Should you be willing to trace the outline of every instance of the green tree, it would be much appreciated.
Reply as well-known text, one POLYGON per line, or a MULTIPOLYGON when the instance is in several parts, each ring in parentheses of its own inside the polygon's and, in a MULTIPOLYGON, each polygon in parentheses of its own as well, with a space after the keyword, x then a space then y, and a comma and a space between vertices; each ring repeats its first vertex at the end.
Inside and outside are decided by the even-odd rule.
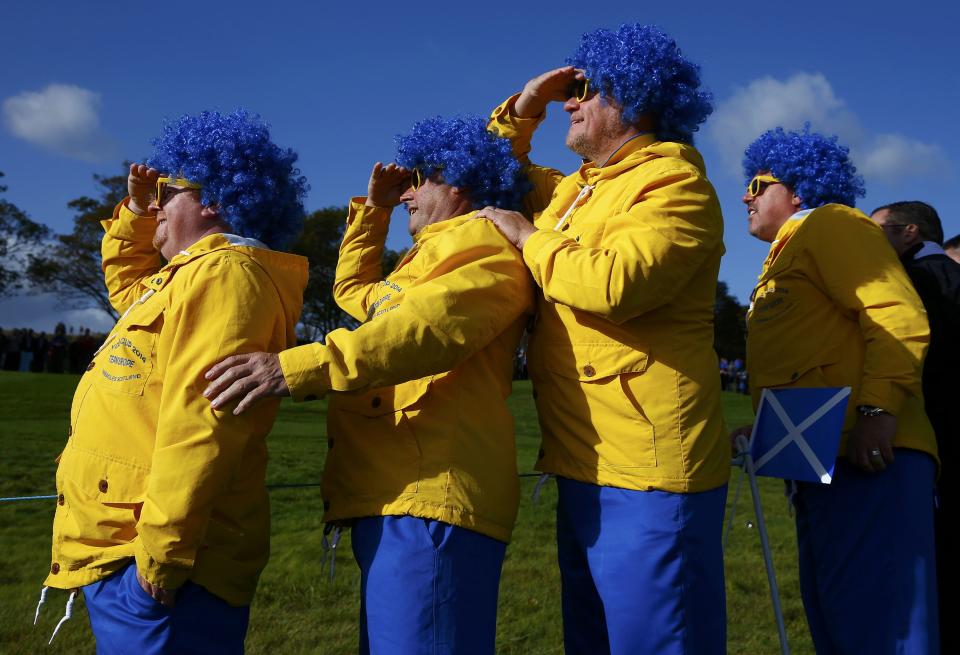
POLYGON ((728 285, 721 280, 717 285, 715 308, 715 339, 714 346, 719 356, 729 359, 745 358, 746 334, 746 316, 747 308, 739 303, 737 299, 729 293, 728 285))
MULTIPOLYGON (((306 338, 310 340, 322 339, 329 332, 340 327, 357 327, 357 322, 337 306, 333 297, 333 285, 340 245, 346 223, 347 207, 328 207, 313 212, 306 217, 302 231, 290 248, 291 252, 307 257, 309 261, 309 280, 304 293, 304 301, 301 322, 306 329, 306 338)), ((393 269, 401 254, 386 248, 383 255, 383 266, 385 274, 393 269)))
MULTIPOLYGON (((0 197, 0 297, 11 295, 22 288, 22 274, 27 266, 31 252, 36 251, 49 236, 49 228, 31 220, 27 214, 15 205, 0 197)), ((7 190, 6 186, 0 184, 0 195, 7 190)), ((0 179, 5 175, 0 171, 0 179)))
POLYGON ((54 293, 65 303, 73 308, 98 307, 114 319, 118 316, 110 303, 101 267, 100 245, 104 231, 99 221, 111 216, 114 208, 127 194, 127 173, 114 176, 93 175, 99 191, 98 198, 83 196, 69 202, 68 207, 75 212, 73 231, 69 234, 56 236, 50 247, 40 254, 30 254, 27 275, 32 284, 40 290, 54 293))

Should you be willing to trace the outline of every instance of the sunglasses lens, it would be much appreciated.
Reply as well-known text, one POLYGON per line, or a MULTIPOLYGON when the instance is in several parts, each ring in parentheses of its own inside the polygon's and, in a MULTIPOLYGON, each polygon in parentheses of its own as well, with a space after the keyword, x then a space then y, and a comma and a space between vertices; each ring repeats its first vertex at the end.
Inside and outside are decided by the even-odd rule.
POLYGON ((754 197, 759 194, 760 186, 760 182, 757 178, 753 178, 750 183, 749 188, 749 194, 754 197))
POLYGON ((411 177, 410 184, 411 182, 411 187, 415 190, 419 189, 422 183, 420 172, 418 169, 413 169, 411 172, 411 177))
POLYGON ((589 87, 589 82, 585 79, 583 80, 578 80, 575 88, 577 95, 577 99, 582 102, 586 99, 589 87))

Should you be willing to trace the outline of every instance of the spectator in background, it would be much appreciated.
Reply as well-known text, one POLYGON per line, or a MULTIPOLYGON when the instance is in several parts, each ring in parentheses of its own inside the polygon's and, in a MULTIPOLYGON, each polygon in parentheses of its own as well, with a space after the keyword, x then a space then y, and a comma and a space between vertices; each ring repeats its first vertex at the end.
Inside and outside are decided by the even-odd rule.
POLYGON ((31 372, 41 373, 45 371, 49 348, 50 343, 46 336, 45 332, 41 332, 39 335, 35 336, 31 344, 33 356, 30 368, 31 372))
POLYGON ((946 255, 956 262, 960 263, 960 235, 957 235, 943 242, 943 247, 946 255))
POLYGON ((26 330, 21 330, 19 344, 20 355, 19 368, 19 372, 27 372, 31 370, 33 355, 33 350, 34 334, 31 328, 26 330))
MULTIPOLYGON (((857 195, 864 195, 863 181, 836 139, 811 133, 808 126, 800 133, 777 128, 762 135, 745 151, 744 170, 749 185, 744 196, 749 234, 771 244, 748 313, 747 361, 755 408, 764 387, 852 387, 840 446, 847 459, 837 459, 832 485, 797 482, 793 498, 796 514, 801 593, 817 653, 937 653, 938 649, 933 512, 936 442, 922 405, 921 368, 930 331, 919 299, 879 228, 853 207, 857 195)), ((749 427, 733 433, 749 435, 749 427)))
POLYGON ((21 330, 15 329, 11 331, 6 343, 6 356, 4 362, 3 370, 10 371, 19 371, 20 355, 21 330))
POLYGON ((65 325, 61 322, 56 326, 53 338, 50 343, 48 364, 47 368, 48 372, 55 373, 62 373, 64 370, 64 362, 68 346, 65 325))
POLYGON ((898 255, 926 309, 930 328, 930 343, 923 370, 922 379, 925 408, 936 435, 941 466, 938 488, 939 503, 935 513, 938 585, 940 591, 941 647, 943 653, 960 652, 960 636, 947 619, 945 601, 952 592, 952 586, 958 569, 955 558, 960 545, 955 528, 948 528, 957 520, 960 501, 957 492, 960 476, 960 426, 955 410, 960 397, 960 271, 960 265, 944 253, 941 221, 935 209, 926 203, 915 201, 904 201, 881 206, 874 210, 871 217, 882 229, 898 255))

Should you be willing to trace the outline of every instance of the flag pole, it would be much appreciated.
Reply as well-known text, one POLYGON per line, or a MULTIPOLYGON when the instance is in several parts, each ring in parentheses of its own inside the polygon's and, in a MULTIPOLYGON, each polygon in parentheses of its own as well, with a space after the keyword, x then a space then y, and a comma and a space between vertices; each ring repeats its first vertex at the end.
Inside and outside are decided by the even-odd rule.
POLYGON ((772 552, 769 544, 763 511, 752 458, 746 437, 741 434, 737 439, 737 447, 741 454, 743 466, 749 481, 761 544, 763 552, 766 571, 779 635, 781 655, 789 655, 789 649, 779 594, 772 557, 772 552))

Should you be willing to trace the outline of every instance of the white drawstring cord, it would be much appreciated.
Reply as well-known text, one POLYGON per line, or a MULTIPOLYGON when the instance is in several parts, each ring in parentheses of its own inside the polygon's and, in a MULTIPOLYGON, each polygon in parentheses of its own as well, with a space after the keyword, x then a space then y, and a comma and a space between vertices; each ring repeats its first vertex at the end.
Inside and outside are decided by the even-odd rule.
POLYGON ((594 187, 588 184, 582 187, 576 198, 554 227, 554 230, 559 230, 573 211, 579 204, 581 200, 589 196, 594 187))
POLYGON ((61 627, 65 622, 72 618, 74 602, 79 592, 75 589, 71 591, 67 602, 64 615, 58 623, 55 628, 48 643, 49 646, 53 641, 61 627))
POLYGON ((40 598, 37 607, 36 607, 34 623, 33 625, 37 625, 41 608, 45 604, 49 588, 49 587, 43 585, 41 592, 40 598))

